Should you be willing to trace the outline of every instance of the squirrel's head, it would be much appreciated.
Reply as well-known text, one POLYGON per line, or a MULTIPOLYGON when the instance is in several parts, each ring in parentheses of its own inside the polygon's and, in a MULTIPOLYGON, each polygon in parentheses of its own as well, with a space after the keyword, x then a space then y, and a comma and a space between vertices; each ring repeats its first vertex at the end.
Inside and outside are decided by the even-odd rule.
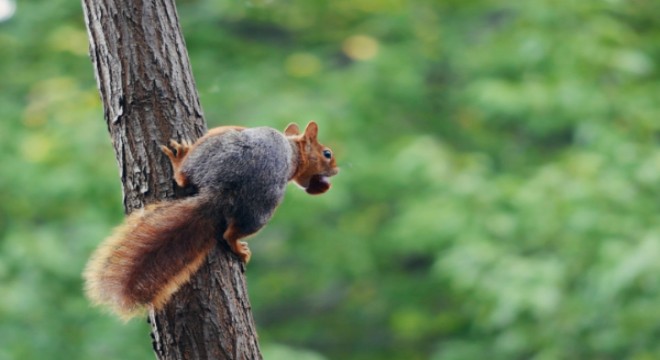
POLYGON ((312 121, 307 126, 301 135, 298 125, 293 123, 288 125, 284 132, 286 136, 296 144, 298 150, 299 156, 298 166, 293 176, 292 180, 305 189, 308 194, 321 194, 330 189, 329 177, 336 175, 339 171, 332 151, 327 147, 319 143, 317 138, 318 134, 318 125, 312 121))

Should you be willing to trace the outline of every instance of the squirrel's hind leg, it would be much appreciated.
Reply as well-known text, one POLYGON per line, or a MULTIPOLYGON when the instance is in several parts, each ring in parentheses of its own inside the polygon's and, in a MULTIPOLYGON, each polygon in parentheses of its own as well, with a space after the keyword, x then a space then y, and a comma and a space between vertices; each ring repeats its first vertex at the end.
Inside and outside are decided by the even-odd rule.
POLYGON ((246 242, 238 240, 250 236, 253 232, 246 233, 241 230, 234 219, 230 220, 226 230, 223 235, 223 237, 230 247, 232 251, 238 255, 244 263, 248 263, 251 257, 251 252, 246 242))

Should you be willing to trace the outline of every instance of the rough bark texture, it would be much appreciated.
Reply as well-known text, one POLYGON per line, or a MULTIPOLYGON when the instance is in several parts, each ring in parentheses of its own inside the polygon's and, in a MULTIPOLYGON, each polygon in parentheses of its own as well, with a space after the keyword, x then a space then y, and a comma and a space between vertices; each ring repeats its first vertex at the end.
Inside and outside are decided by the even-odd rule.
MULTIPOLYGON (((105 117, 115 150, 124 192, 124 206, 127 214, 147 203, 172 198, 175 194, 170 165, 157 146, 171 139, 193 140, 201 136, 206 129, 175 7, 173 0, 82 0, 90 43, 90 52, 105 113, 105 117)), ((261 359, 254 323, 248 298, 242 264, 226 248, 221 240, 215 250, 189 284, 181 289, 163 311, 149 314, 154 349, 159 359, 261 359)))

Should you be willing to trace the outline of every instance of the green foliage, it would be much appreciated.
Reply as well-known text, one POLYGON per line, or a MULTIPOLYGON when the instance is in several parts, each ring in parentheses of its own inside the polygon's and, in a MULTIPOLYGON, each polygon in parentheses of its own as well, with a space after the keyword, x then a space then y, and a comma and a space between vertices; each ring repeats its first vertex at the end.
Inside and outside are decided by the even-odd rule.
MULTIPOLYGON (((660 174, 659 120, 660 86, 656 59, 660 58, 660 5, 655 1, 433 1, 429 0, 239 1, 186 0, 177 4, 209 126, 228 124, 284 126, 289 122, 319 121, 322 139, 336 151, 342 170, 329 194, 312 198, 292 187, 271 224, 251 241, 253 259, 247 273, 254 312, 266 359, 648 359, 660 357, 656 335, 660 330, 660 228, 657 217, 660 174)), ((79 2, 26 0, 18 3, 16 16, 0 24, 0 116, 0 195, 0 359, 139 359, 152 357, 147 324, 136 320, 126 325, 89 306, 82 294, 80 273, 92 249, 122 220, 121 189, 87 50, 86 34, 79 2)))

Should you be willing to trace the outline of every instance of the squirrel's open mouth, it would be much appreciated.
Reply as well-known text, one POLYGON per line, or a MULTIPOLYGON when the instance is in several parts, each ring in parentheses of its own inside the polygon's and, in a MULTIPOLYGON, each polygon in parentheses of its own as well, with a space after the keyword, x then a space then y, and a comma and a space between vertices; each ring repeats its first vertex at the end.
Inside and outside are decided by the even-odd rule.
POLYGON ((321 175, 315 175, 310 178, 308 187, 305 189, 307 193, 312 195, 321 194, 329 190, 331 186, 327 176, 321 175))

